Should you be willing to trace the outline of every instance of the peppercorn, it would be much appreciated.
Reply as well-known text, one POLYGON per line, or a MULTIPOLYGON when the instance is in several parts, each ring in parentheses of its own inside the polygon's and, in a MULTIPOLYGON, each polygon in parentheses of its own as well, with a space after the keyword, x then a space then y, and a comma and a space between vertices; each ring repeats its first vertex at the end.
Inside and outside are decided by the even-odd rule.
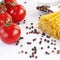
POLYGON ((26 4, 26 0, 24 3, 26 4))
POLYGON ((32 53, 32 57, 34 57, 34 53, 32 53))
POLYGON ((45 33, 43 31, 42 35, 45 36, 45 33))
POLYGON ((53 41, 56 42, 56 40, 53 41))
POLYGON ((32 48, 32 51, 34 51, 34 48, 32 48))
POLYGON ((49 38, 51 37, 47 35, 46 37, 49 38))
POLYGON ((20 23, 18 23, 16 24, 20 25, 20 23))
POLYGON ((33 25, 33 23, 30 24, 33 25))
POLYGON ((56 45, 56 43, 53 44, 56 45))
POLYGON ((31 29, 31 27, 28 28, 31 29))
POLYGON ((23 49, 21 52, 22 53, 24 53, 23 49))
POLYGON ((43 49, 43 47, 40 48, 43 49))
POLYGON ((16 44, 17 46, 19 43, 19 41, 17 41, 16 44))
POLYGON ((47 40, 47 44, 48 43, 51 41, 47 40))
POLYGON ((53 45, 53 42, 51 42, 51 45, 53 45))
POLYGON ((24 25, 26 22, 26 20, 24 20, 23 23, 24 25))
POLYGON ((26 26, 26 29, 28 29, 28 26, 26 26))
POLYGON ((28 45, 31 45, 31 42, 27 42, 28 45))
POLYGON ((57 54, 59 54, 60 52, 60 50, 57 50, 57 54))
POLYGON ((47 48, 50 48, 50 46, 47 46, 47 48))
POLYGON ((29 57, 32 58, 31 54, 29 57))
POLYGON ((53 53, 54 53, 54 50, 50 51, 53 53))
POLYGON ((42 40, 42 38, 39 39, 42 40))
POLYGON ((50 53, 46 51, 45 54, 50 55, 50 53))
POLYGON ((36 55, 35 58, 38 58, 36 55))
POLYGON ((54 50, 56 50, 56 47, 54 47, 54 50))
POLYGON ((36 38, 34 38, 33 41, 36 41, 36 38))
POLYGON ((44 39, 45 43, 47 40, 48 39, 44 39))
POLYGON ((25 54, 29 53, 27 52, 26 50, 25 54))
POLYGON ((23 47, 23 45, 20 45, 20 47, 23 47))
POLYGON ((33 29, 33 26, 30 27, 33 29))
POLYGON ((25 37, 20 37, 20 39, 23 39, 25 37))
POLYGON ((43 42, 41 41, 38 43, 41 44, 43 42))

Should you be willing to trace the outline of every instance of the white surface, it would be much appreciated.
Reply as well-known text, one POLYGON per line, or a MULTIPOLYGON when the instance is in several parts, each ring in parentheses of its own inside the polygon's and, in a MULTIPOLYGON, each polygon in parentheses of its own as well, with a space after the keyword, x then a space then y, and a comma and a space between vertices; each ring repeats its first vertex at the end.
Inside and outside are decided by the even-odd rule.
MULTIPOLYGON (((41 13, 42 12, 40 12, 36 10, 36 6, 38 5, 39 0, 26 0, 26 2, 28 3, 24 4, 24 2, 25 0, 17 0, 19 4, 20 4, 24 5, 25 9, 26 7, 27 13, 25 20, 26 18, 26 24, 23 24, 21 21, 21 25, 18 25, 21 27, 22 35, 20 36, 24 36, 24 40, 21 40, 18 46, 12 45, 7 45, 0 41, 0 60, 35 60, 34 58, 30 59, 32 58, 29 58, 29 56, 31 53, 30 54, 31 50, 31 47, 36 46, 37 46, 38 52, 37 51, 38 59, 35 59, 38 60, 57 60, 57 58, 60 58, 60 53, 59 55, 53 54, 49 55, 49 56, 44 54, 45 49, 46 51, 46 46, 49 44, 45 43, 44 43, 40 46, 44 46, 45 48, 43 52, 42 50, 41 52, 40 47, 39 43, 38 45, 40 35, 32 34, 34 35, 30 34, 32 35, 26 35, 26 31, 29 31, 25 29, 27 28, 25 28, 28 24, 30 27, 30 23, 33 22, 34 23, 34 27, 37 28, 37 24, 36 26, 38 19, 38 18, 41 13), (37 41, 33 43, 32 44, 31 46, 27 46, 26 42, 29 41, 31 41, 33 37, 36 37, 37 39, 37 41), (18 54, 19 50, 20 52, 21 50, 25 50, 29 52, 30 53, 26 55, 24 54, 18 54), (20 44, 23 44, 23 48, 20 48, 20 44)), ((53 6, 52 9, 54 11, 58 10, 57 6, 53 6)), ((57 47, 59 50, 60 45, 60 41, 57 41, 57 47)), ((53 47, 52 45, 50 49, 54 48, 53 47)), ((57 0, 55 0, 55 1, 56 1, 57 0)), ((49 49, 49 51, 50 51, 50 50, 49 49)))

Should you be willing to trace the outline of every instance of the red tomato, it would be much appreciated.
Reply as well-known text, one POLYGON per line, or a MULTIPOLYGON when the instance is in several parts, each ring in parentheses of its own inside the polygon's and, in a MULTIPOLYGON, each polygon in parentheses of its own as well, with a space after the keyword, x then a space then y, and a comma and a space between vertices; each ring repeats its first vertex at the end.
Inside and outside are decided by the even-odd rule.
POLYGON ((17 24, 12 23, 11 25, 5 25, 0 29, 1 39, 4 43, 8 44, 12 44, 17 42, 19 39, 21 34, 21 30, 20 30, 19 26, 15 25, 17 24))
POLYGON ((26 14, 26 12, 25 8, 21 5, 17 5, 15 6, 14 6, 8 10, 8 12, 12 17, 14 23, 17 23, 21 21, 25 18, 26 14))
POLYGON ((17 5, 17 1, 15 0, 4 0, 5 5, 7 9, 10 9, 10 7, 17 5))
POLYGON ((7 22, 10 23, 11 23, 12 19, 12 18, 8 13, 4 12, 2 13, 0 13, 0 27, 7 23, 7 22))

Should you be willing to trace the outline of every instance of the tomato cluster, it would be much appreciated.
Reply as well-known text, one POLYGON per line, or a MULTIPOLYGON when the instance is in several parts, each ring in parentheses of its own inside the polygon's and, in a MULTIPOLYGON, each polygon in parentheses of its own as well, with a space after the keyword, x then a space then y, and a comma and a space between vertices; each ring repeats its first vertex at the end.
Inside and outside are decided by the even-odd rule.
POLYGON ((3 3, 0 4, 0 39, 4 42, 8 44, 12 44, 17 42, 19 39, 21 35, 21 30, 20 27, 15 23, 18 23, 24 19, 26 15, 26 11, 24 7, 22 5, 18 4, 16 0, 3 0, 3 3))

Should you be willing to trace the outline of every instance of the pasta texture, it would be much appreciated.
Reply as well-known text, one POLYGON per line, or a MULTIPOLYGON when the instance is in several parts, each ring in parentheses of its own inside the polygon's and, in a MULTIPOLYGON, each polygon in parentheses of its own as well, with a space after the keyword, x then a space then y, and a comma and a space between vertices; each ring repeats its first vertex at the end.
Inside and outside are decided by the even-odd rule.
POLYGON ((54 36, 54 38, 59 39, 60 39, 60 11, 52 13, 45 15, 41 16, 41 17, 38 21, 38 28, 44 32, 51 36, 54 36))

